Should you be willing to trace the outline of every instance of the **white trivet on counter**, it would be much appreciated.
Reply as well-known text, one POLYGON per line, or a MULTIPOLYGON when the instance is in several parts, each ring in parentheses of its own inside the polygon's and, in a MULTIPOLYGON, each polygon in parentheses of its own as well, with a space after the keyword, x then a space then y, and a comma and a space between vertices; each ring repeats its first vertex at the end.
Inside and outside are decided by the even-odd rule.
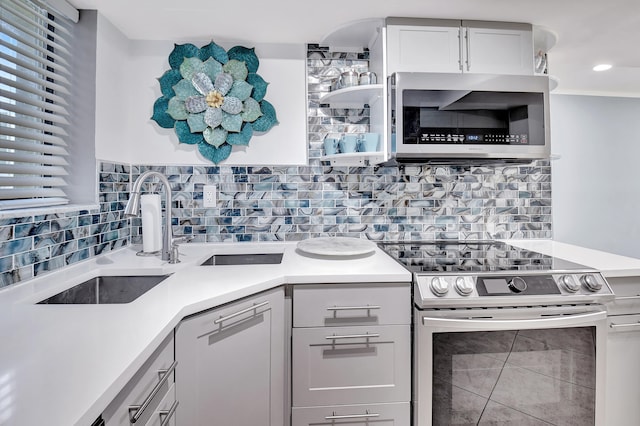
POLYGON ((300 241, 297 245, 297 249, 305 253, 324 256, 354 256, 368 254, 374 252, 376 247, 374 243, 368 240, 358 238, 342 237, 319 237, 300 241))

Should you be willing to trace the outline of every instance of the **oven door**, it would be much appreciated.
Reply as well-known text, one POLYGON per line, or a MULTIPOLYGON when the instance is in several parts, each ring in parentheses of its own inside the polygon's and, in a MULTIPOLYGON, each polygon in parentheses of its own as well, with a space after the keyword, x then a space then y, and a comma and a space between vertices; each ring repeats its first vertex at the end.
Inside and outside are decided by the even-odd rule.
POLYGON ((424 311, 416 310, 416 338, 414 344, 414 406, 415 426, 497 424, 548 425, 604 425, 604 401, 606 337, 606 310, 600 305, 581 306, 529 307, 484 309, 467 309, 424 311))

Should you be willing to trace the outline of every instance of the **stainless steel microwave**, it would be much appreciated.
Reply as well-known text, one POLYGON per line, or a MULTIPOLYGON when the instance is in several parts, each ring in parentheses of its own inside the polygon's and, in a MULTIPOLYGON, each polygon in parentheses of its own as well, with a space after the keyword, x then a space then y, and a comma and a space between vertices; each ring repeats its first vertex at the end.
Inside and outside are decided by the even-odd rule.
POLYGON ((528 160, 548 158, 550 153, 549 106, 549 82, 547 76, 532 76, 399 72, 389 76, 389 113, 388 140, 389 158, 401 162, 421 162, 468 159, 481 160, 528 160))

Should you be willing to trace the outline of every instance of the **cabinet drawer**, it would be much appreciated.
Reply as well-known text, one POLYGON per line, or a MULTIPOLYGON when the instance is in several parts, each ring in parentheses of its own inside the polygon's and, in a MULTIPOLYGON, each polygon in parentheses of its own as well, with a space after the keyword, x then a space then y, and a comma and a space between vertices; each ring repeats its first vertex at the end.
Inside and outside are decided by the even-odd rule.
POLYGON ((411 287, 409 283, 359 283, 357 284, 339 284, 299 285, 294 288, 293 295, 294 327, 346 326, 361 325, 377 325, 410 324, 411 318, 411 287))
POLYGON ((175 384, 173 384, 148 421, 144 426, 176 426, 176 413, 178 405, 175 392, 175 384))
POLYGON ((307 426, 338 425, 342 424, 352 426, 367 426, 374 424, 377 426, 406 426, 410 424, 410 411, 409 402, 404 403, 381 404, 365 405, 344 405, 338 406, 316 407, 293 408, 292 413, 292 426, 307 426))
POLYGON ((129 409, 131 406, 142 405, 150 396, 157 385, 162 382, 161 387, 143 412, 135 423, 143 425, 150 420, 154 412, 169 390, 174 382, 174 372, 170 373, 166 380, 162 380, 164 376, 164 372, 170 369, 174 361, 174 342, 173 333, 163 341, 160 346, 106 409, 103 415, 106 426, 131 426, 129 409))
POLYGON ((411 363, 410 340, 410 326, 405 325, 392 326, 309 328, 293 330, 292 349, 292 402, 294 407, 381 402, 402 402, 410 400, 410 369, 411 363))

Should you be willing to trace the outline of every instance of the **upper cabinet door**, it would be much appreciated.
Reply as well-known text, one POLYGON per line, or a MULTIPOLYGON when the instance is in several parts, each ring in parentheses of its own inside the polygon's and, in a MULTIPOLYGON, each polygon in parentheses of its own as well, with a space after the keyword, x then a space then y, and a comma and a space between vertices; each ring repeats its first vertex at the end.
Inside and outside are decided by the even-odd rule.
MULTIPOLYGON (((454 20, 440 20, 434 21, 434 25, 411 25, 412 19, 407 19, 407 24, 391 25, 387 22, 387 39, 388 73, 403 71, 408 72, 436 72, 457 73, 461 72, 461 56, 460 21, 454 20)), ((426 23, 431 20, 419 20, 426 23)))
POLYGON ((479 21, 462 21, 464 35, 463 48, 463 72, 524 75, 534 75, 534 64, 533 35, 532 26, 528 24, 487 22, 479 21))
POLYGON ((530 24, 481 21, 471 21, 405 18, 387 18, 387 74, 398 72, 476 73, 499 74, 533 75, 534 69, 533 31, 530 24))

